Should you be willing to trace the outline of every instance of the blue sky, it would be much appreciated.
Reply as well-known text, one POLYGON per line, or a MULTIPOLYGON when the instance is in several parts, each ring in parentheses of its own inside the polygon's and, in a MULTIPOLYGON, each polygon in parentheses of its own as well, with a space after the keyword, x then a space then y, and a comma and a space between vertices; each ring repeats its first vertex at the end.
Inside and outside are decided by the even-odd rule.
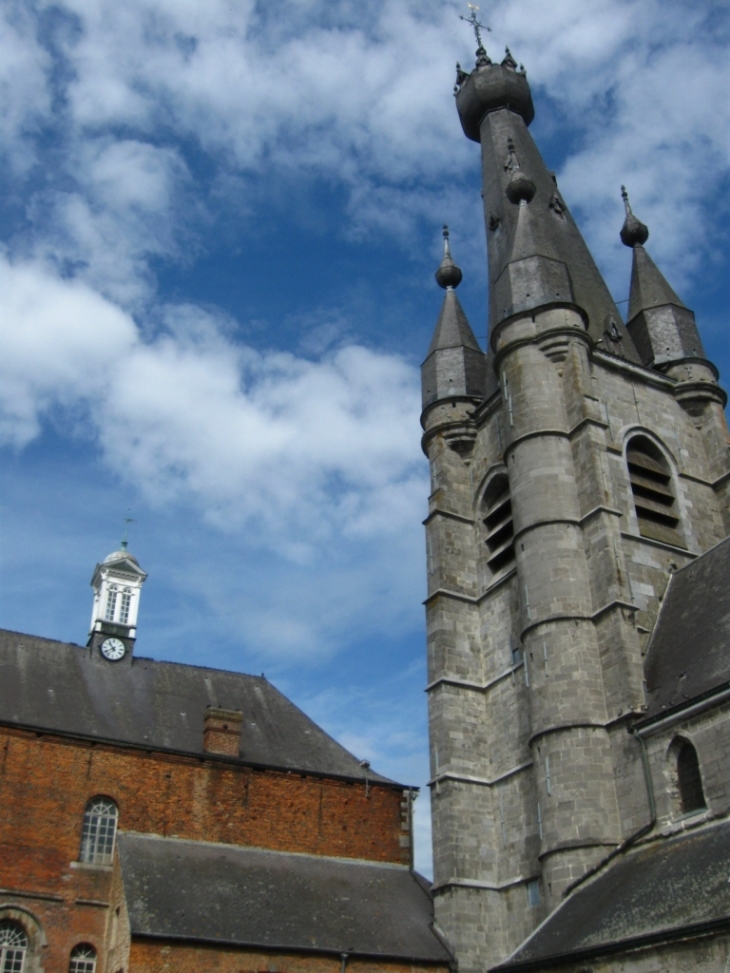
MULTIPOLYGON (((88 631, 93 565, 118 545, 127 509, 131 510, 130 546, 150 576, 143 593, 137 651, 143 655, 265 674, 348 747, 383 773, 424 787, 428 775, 425 709, 423 520, 429 481, 420 445, 418 372, 442 299, 434 280, 443 221, 451 225, 453 251, 466 276, 459 293, 477 336, 486 332, 486 278, 478 147, 462 136, 452 98, 455 60, 472 67, 474 40, 458 16, 467 6, 450 0, 282 0, 272 3, 183 0, 5 0, 0 6, 0 236, 0 497, 3 537, 0 625, 83 644, 88 631)), ((527 69, 538 113, 532 130, 618 301, 628 298, 630 254, 617 239, 623 216, 618 186, 628 184, 635 211, 650 227, 649 251, 697 316, 709 356, 730 375, 726 312, 729 301, 730 78, 727 4, 668 0, 506 0, 482 11, 490 53, 500 57, 506 43, 527 69)), ((429 869, 427 794, 418 799, 418 863, 429 869)))

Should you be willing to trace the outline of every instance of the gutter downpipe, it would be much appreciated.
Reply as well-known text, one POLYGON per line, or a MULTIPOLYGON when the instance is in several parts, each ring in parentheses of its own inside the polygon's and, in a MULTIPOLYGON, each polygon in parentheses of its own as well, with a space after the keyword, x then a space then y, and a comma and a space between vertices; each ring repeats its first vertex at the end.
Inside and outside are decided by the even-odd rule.
POLYGON ((564 899, 576 888, 599 871, 612 860, 632 845, 640 838, 652 830, 656 823, 657 818, 655 797, 649 764, 645 741, 635 727, 627 730, 639 744, 650 815, 650 821, 627 838, 600 861, 567 887, 562 894, 564 899))

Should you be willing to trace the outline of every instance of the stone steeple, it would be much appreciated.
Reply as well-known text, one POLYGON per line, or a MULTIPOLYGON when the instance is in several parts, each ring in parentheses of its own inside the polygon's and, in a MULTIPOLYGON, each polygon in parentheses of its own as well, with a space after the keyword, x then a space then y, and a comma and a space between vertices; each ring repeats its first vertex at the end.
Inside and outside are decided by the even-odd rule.
POLYGON ((643 246, 649 235, 648 228, 633 215, 626 188, 621 186, 626 213, 625 221, 620 234, 623 243, 632 249, 633 254, 628 321, 628 330, 645 366, 665 369, 670 364, 689 359, 704 360, 705 355, 693 312, 684 305, 643 246))
POLYGON ((538 290, 541 303, 572 304, 582 309, 588 332, 595 342, 604 341, 607 331, 620 339, 606 344, 606 349, 634 361, 639 360, 618 310, 556 184, 528 130, 535 113, 524 68, 518 68, 509 51, 500 65, 485 57, 479 58, 471 75, 457 69, 456 104, 465 135, 481 144, 482 156, 484 212, 487 232, 490 296, 490 338, 497 326, 516 311, 513 290, 521 294, 523 306, 536 299, 538 290), (544 259, 512 268, 513 261, 526 259, 515 250, 519 225, 528 223, 539 254, 544 259), (525 203, 530 209, 529 221, 522 213, 525 203), (503 284, 507 278, 520 283, 503 284))
POLYGON ((484 394, 485 368, 485 357, 472 330, 455 291, 462 279, 462 272, 454 262, 450 250, 448 227, 444 227, 444 256, 435 275, 438 284, 446 291, 440 313, 426 359, 422 366, 422 399, 424 408, 440 400, 458 398, 482 399, 484 394))
MULTIPOLYGON (((428 679, 435 920, 455 952, 462 973, 477 973, 501 963, 579 884, 653 829, 639 744, 626 731, 646 714, 644 654, 670 571, 687 565, 730 533, 730 445, 716 369, 704 359, 691 313, 667 284, 642 247, 649 231, 629 212, 622 238, 634 251, 634 280, 627 328, 527 128, 535 113, 526 76, 509 53, 499 65, 491 61, 477 35, 477 65, 471 74, 458 70, 456 102, 464 133, 481 144, 484 207, 489 259, 489 345, 482 354, 453 291, 461 276, 447 251, 437 276, 447 295, 423 371, 423 447, 429 459, 431 489, 426 520, 428 679)), ((666 782, 666 749, 656 756, 659 777, 666 782)))

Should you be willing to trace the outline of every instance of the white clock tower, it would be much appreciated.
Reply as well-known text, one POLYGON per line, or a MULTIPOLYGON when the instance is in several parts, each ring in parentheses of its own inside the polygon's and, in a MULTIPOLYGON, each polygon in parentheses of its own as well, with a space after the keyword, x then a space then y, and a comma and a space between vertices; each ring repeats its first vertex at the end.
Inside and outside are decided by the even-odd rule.
POLYGON ((142 586, 148 575, 140 567, 138 561, 127 549, 127 541, 123 540, 119 549, 106 557, 103 562, 97 565, 90 583, 94 591, 94 599, 88 645, 93 651, 98 650, 101 656, 111 663, 130 658, 136 637, 139 602, 142 586))

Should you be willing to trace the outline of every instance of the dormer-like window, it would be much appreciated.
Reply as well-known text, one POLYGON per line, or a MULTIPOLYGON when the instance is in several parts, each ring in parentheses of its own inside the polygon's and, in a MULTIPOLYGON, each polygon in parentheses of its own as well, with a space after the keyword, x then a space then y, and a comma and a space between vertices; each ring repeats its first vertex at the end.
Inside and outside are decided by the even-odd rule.
POLYGON ((118 816, 118 810, 116 804, 108 798, 102 797, 96 797, 89 800, 84 814, 80 855, 80 861, 92 864, 108 865, 112 863, 118 816))
POLYGON ((631 440, 627 449, 627 464, 639 528, 642 536, 681 547, 685 546, 678 529, 679 518, 669 465, 658 447, 646 437, 638 436, 631 440))
POLYGON ((27 934, 20 924, 11 920, 1 920, 0 925, 0 973, 23 973, 29 946, 29 939, 27 934))
POLYGON ((677 782, 679 793, 682 814, 688 814, 705 809, 706 805, 697 753, 693 745, 688 740, 683 740, 679 745, 676 754, 677 782))
POLYGON ((513 523, 510 491, 507 475, 499 473, 489 484, 483 502, 483 522, 487 531, 486 542, 488 553, 487 562, 493 574, 498 574, 512 566, 515 560, 513 523))

